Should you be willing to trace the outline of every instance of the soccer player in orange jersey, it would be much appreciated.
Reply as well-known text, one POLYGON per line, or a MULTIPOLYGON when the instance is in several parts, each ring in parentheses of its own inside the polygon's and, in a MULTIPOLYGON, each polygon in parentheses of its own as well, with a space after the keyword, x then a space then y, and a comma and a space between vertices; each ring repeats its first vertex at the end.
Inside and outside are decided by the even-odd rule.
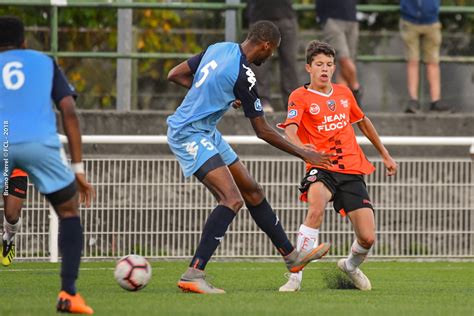
MULTIPOLYGON (((396 175, 397 165, 383 145, 372 123, 364 114, 358 105, 351 91, 346 87, 331 82, 335 67, 335 51, 327 42, 311 41, 306 50, 306 70, 310 76, 310 83, 293 91, 289 99, 287 120, 279 126, 285 129, 286 136, 293 143, 301 147, 313 147, 318 151, 333 154, 332 167, 307 164, 306 175, 301 183, 301 199, 308 202, 308 211, 305 221, 300 227, 297 248, 313 247, 318 244, 319 229, 322 222, 325 208, 328 202, 333 201, 335 211, 344 216, 347 214, 355 230, 356 238, 353 243, 348 257, 339 261, 337 266, 350 277, 356 287, 361 290, 371 290, 370 280, 363 274, 359 267, 367 255, 375 240, 375 223, 373 209, 364 181, 363 175, 372 173, 375 169, 365 156, 357 142, 352 124, 356 124, 362 132, 371 142, 382 157, 388 176, 396 175)), ((280 288, 280 291, 296 291, 300 289, 302 272, 291 275, 288 282, 280 288)))
POLYGON ((4 228, 2 238, 2 242, 0 246, 0 261, 3 266, 9 266, 12 262, 15 256, 15 249, 14 238, 20 227, 20 215, 24 200, 26 199, 27 187, 28 182, 26 173, 19 169, 14 169, 8 181, 8 193, 4 190, 3 194, 4 206, 4 228))

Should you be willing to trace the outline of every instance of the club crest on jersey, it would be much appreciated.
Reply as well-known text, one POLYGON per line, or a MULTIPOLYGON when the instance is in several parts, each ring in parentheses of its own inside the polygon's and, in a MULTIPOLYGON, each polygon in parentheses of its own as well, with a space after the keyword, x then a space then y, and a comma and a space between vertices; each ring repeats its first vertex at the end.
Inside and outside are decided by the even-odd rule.
POLYGON ((336 109, 336 102, 333 100, 328 100, 327 103, 328 108, 332 111, 334 112, 336 109))
POLYGON ((258 97, 254 103, 254 107, 256 111, 262 111, 263 109, 260 99, 258 97))
POLYGON ((344 107, 342 108, 348 108, 349 105, 349 101, 346 99, 341 99, 340 101, 342 106, 344 107))
POLYGON ((298 115, 298 111, 294 109, 293 109, 289 111, 288 114, 287 118, 290 119, 291 119, 297 116, 298 115))
POLYGON ((310 106, 309 111, 312 115, 316 115, 320 113, 320 108, 318 104, 314 103, 313 102, 310 106))
POLYGON ((242 64, 242 65, 246 70, 247 79, 250 84, 249 91, 255 86, 256 82, 257 81, 254 73, 251 68, 246 66, 247 65, 242 64))

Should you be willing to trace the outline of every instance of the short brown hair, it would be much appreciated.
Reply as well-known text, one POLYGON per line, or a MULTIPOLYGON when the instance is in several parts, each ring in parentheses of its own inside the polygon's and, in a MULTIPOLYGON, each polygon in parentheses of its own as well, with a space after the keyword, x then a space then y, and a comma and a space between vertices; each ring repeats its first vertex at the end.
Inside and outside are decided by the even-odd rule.
POLYGON ((335 50, 332 46, 327 43, 315 40, 313 40, 307 45, 306 52, 306 60, 307 64, 311 64, 314 57, 320 54, 322 54, 335 58, 336 54, 335 50))

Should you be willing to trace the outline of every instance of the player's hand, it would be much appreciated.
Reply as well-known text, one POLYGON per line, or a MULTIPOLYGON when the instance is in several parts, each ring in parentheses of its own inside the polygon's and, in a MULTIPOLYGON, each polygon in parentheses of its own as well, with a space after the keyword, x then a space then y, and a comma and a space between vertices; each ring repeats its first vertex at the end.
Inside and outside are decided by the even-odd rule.
POLYGON ((80 197, 79 200, 80 204, 85 203, 86 207, 90 207, 91 201, 93 199, 95 199, 95 191, 92 185, 86 180, 85 175, 86 174, 80 173, 75 173, 76 180, 78 184, 79 188, 80 197))
POLYGON ((392 176, 396 174, 398 169, 398 166, 391 156, 389 156, 383 158, 383 162, 387 171, 386 174, 388 176, 392 176))
POLYGON ((308 163, 315 165, 323 166, 328 168, 332 167, 331 157, 334 156, 323 152, 319 152, 315 150, 313 149, 315 148, 309 148, 306 143, 304 150, 303 157, 303 159, 308 163))
POLYGON ((303 144, 303 148, 309 150, 315 150, 315 151, 317 150, 315 145, 310 143, 306 143, 308 144, 303 144))
POLYGON ((241 106, 241 100, 237 99, 232 102, 232 107, 235 109, 239 109, 241 106))

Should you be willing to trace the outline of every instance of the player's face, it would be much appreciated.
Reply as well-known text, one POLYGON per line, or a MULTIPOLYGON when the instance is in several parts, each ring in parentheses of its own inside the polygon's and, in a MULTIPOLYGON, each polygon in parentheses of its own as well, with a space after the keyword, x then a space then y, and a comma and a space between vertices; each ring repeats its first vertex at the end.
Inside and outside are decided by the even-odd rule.
POLYGON ((272 56, 273 56, 275 49, 279 46, 279 42, 277 43, 265 42, 263 45, 261 52, 261 54, 259 54, 253 63, 258 66, 259 66, 265 62, 266 60, 272 56))
POLYGON ((334 58, 330 56, 327 56, 323 54, 319 54, 314 56, 311 64, 306 64, 306 70, 310 75, 311 83, 319 87, 325 87, 330 85, 333 74, 334 74, 335 68, 334 58))

